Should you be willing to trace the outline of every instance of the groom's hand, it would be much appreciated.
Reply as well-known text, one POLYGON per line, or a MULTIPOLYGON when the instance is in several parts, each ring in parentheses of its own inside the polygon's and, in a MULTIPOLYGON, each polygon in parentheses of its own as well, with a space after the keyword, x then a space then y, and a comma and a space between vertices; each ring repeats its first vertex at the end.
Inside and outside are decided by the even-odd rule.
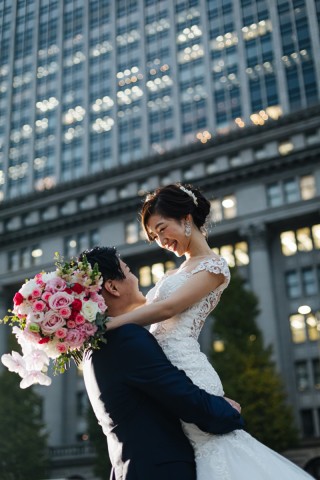
POLYGON ((223 398, 235 409, 240 413, 241 413, 241 408, 240 404, 233 400, 226 397, 223 398))

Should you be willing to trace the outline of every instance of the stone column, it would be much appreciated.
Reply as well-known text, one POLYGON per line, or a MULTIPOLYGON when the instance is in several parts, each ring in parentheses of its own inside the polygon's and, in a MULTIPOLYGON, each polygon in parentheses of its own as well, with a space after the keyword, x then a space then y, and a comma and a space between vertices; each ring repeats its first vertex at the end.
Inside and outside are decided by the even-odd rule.
POLYGON ((250 270, 250 288, 258 296, 260 313, 257 319, 257 323, 262 332, 265 346, 273 345, 274 360, 279 363, 279 349, 277 327, 277 314, 275 305, 274 290, 271 267, 270 252, 268 248, 266 225, 262 223, 257 223, 251 224, 241 229, 241 235, 247 238, 249 245, 250 262, 249 266, 250 270))

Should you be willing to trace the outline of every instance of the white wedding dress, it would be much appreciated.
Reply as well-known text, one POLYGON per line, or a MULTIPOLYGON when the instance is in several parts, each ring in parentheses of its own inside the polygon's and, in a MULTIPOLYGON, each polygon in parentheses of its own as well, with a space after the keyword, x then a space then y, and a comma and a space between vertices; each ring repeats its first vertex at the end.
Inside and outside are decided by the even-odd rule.
MULTIPOLYGON (((222 292, 229 283, 230 275, 229 269, 224 259, 219 257, 209 257, 202 261, 191 271, 181 269, 174 272, 168 272, 147 295, 147 303, 156 302, 170 296, 193 275, 200 271, 205 270, 216 274, 221 273, 225 276, 225 282, 200 301, 180 314, 168 320, 152 325, 150 331, 155 337, 172 363, 180 369, 184 370, 194 383, 209 393, 223 396, 224 392, 219 376, 200 349, 197 339, 207 316, 217 305, 222 292)), ((220 435, 214 435, 203 432, 196 425, 182 423, 184 430, 194 448, 197 468, 197 480, 309 480, 313 478, 297 466, 264 445, 242 430, 238 430, 228 434, 220 435)))

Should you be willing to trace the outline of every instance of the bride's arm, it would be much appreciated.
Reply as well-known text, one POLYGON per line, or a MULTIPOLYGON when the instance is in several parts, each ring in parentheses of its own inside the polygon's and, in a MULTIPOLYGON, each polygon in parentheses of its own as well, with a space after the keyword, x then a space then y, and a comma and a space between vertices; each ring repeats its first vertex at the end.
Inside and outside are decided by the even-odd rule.
POLYGON ((225 278, 223 274, 213 274, 206 271, 201 271, 194 275, 181 287, 177 290, 167 299, 145 305, 130 312, 112 318, 107 325, 107 329, 111 330, 127 323, 133 323, 144 326, 163 321, 173 316, 182 312, 200 300, 210 292, 216 289, 223 282, 225 278))

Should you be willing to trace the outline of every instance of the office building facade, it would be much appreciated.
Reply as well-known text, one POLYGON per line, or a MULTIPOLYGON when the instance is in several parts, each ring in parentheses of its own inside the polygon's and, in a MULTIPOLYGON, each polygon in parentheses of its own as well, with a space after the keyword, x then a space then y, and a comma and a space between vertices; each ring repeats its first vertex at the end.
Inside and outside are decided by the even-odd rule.
MULTIPOLYGON (((12 295, 21 282, 41 269, 52 270, 54 251, 61 251, 67 258, 94 244, 115 244, 139 277, 142 288, 147 291, 167 269, 172 268, 178 261, 142 239, 137 215, 144 194, 160 185, 177 181, 190 182, 200 186, 212 203, 212 227, 208 241, 232 266, 237 265, 250 288, 258 295, 261 311, 258 321, 266 344, 272 344, 277 367, 283 378, 302 438, 312 443, 320 437, 319 362, 320 223, 319 214, 320 171, 320 112, 319 108, 320 72, 320 0, 314 0, 116 0, 29 0, 0 0, 0 258, 1 316, 10 305, 12 295)), ((88 437, 85 416, 87 404, 81 373, 74 368, 67 375, 55 377, 51 391, 39 388, 44 400, 44 418, 59 462, 63 456, 60 447, 84 443, 88 437)), ((310 466, 320 454, 316 447, 310 447, 297 462, 310 466)), ((209 323, 201 336, 202 349, 212 348, 213 340, 209 323)), ((4 330, 0 334, 0 351, 6 351, 7 342, 4 330)))

